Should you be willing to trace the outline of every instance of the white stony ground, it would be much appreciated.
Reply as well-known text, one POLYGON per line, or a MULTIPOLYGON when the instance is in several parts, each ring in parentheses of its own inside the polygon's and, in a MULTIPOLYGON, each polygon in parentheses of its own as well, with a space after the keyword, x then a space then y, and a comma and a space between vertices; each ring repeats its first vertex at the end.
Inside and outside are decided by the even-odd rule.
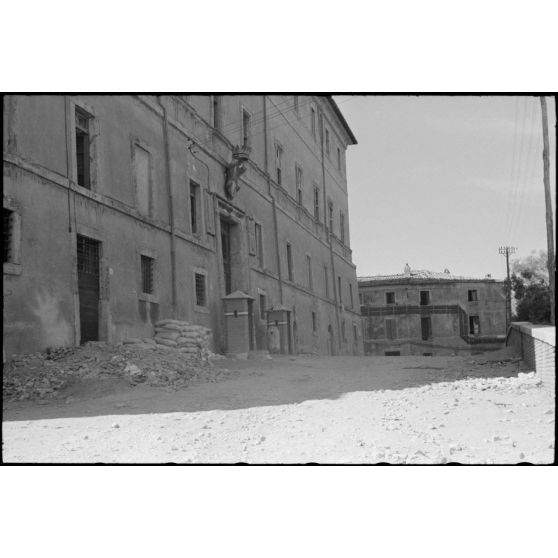
POLYGON ((221 382, 201 384, 177 391, 143 386, 124 388, 120 385, 114 393, 100 397, 85 392, 69 403, 8 403, 4 405, 3 454, 4 462, 209 463, 426 463, 551 463, 554 459, 555 406, 553 393, 541 386, 533 374, 519 374, 519 363, 492 357, 338 357, 328 358, 304 357, 220 362, 235 373, 221 382))

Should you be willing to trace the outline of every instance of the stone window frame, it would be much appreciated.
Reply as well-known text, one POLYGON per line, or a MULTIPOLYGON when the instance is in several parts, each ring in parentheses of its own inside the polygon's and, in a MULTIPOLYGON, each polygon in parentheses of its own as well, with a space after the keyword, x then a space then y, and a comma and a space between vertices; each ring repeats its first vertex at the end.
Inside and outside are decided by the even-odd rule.
POLYGON ((385 294, 385 301, 386 305, 395 305, 396 303, 396 295, 395 291, 386 291, 385 294), (389 295, 393 295, 393 300, 391 303, 388 299, 389 295))
POLYGON ((189 213, 188 216, 188 230, 193 237, 199 239, 203 236, 203 232, 206 228, 205 219, 203 208, 203 200, 206 194, 201 184, 196 180, 189 178, 188 181, 188 185, 187 204, 189 213), (196 208, 196 219, 197 225, 195 233, 192 226, 192 218, 193 216, 191 198, 192 190, 192 186, 197 189, 196 194, 197 203, 196 208))
POLYGON ((257 264, 260 269, 264 269, 265 265, 264 235, 263 223, 254 219, 253 225, 254 225, 255 251, 256 260, 257 264), (258 239, 258 229, 260 232, 260 236, 258 239))
POLYGON ((306 256, 307 271, 308 287, 309 291, 313 291, 314 289, 313 267, 312 255, 308 252, 304 255, 306 256))
POLYGON ((143 140, 135 136, 131 136, 130 139, 131 161, 131 176, 134 195, 134 206, 137 212, 141 215, 152 218, 153 216, 154 204, 153 193, 153 155, 152 150, 149 145, 143 140), (149 161, 148 192, 148 213, 144 214, 139 207, 139 197, 137 179, 135 168, 135 159, 136 147, 141 149, 148 153, 149 161))
POLYGON ((68 104, 69 108, 68 123, 69 121, 69 132, 70 150, 72 163, 70 166, 70 175, 69 179, 74 187, 93 192, 99 192, 100 159, 99 155, 101 151, 100 144, 100 124, 98 116, 92 106, 80 99, 72 98, 68 104), (81 111, 89 115, 89 161, 90 187, 88 188, 79 185, 77 181, 77 160, 76 137, 76 129, 75 122, 76 108, 81 111))
POLYGON ((138 251, 138 255, 137 257, 139 269, 138 278, 138 299, 146 302, 159 303, 159 290, 158 288, 161 284, 161 278, 160 267, 158 264, 158 255, 154 250, 147 248, 143 248, 138 251), (144 293, 143 290, 142 279, 141 256, 150 257, 153 261, 153 293, 144 293))
POLYGON ((397 319, 394 317, 385 317, 384 320, 385 338, 388 340, 395 340, 398 338, 397 331, 397 319), (389 321, 392 325, 393 323, 391 331, 392 335, 393 336, 388 336, 388 323, 389 321))
POLYGON ((208 279, 209 275, 207 269, 199 267, 194 267, 192 270, 192 281, 193 287, 192 291, 194 295, 194 311, 209 314, 209 283, 208 279), (206 306, 197 305, 196 285, 196 275, 200 275, 204 277, 204 282, 205 294, 206 306))
POLYGON ((22 269, 21 258, 22 236, 22 220, 21 211, 18 203, 8 197, 3 197, 3 208, 12 211, 12 225, 11 248, 12 257, 10 262, 3 262, 3 275, 21 275, 22 269))
POLYGON ((284 156, 285 152, 284 148, 282 144, 279 140, 275 139, 274 142, 274 167, 275 169, 274 180, 279 186, 284 187, 284 175, 283 171, 284 167, 284 156))

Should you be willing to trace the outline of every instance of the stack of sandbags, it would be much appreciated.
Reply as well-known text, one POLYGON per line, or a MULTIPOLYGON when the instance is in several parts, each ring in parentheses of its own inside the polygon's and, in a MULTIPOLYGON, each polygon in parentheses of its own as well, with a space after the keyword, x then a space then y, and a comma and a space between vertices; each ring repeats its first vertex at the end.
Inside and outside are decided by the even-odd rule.
POLYGON ((181 352, 199 355, 209 351, 211 334, 211 330, 203 326, 193 325, 188 322, 170 319, 159 320, 155 325, 155 335, 154 340, 159 345, 175 348, 181 352))

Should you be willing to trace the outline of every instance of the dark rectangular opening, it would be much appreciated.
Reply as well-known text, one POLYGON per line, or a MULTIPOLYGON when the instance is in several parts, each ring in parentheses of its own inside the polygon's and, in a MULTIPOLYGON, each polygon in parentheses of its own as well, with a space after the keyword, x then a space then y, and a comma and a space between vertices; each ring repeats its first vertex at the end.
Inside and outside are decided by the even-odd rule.
POLYGON ((193 235, 198 235, 200 232, 200 217, 201 213, 200 208, 200 188, 198 184, 193 181, 190 181, 190 203, 191 231, 193 235))
POLYGON ((320 214, 319 193, 319 189, 316 187, 314 187, 314 201, 313 199, 314 207, 314 219, 317 221, 321 220, 320 219, 320 214))
POLYGON ((154 259, 147 256, 141 255, 141 261, 142 283, 142 292, 146 294, 153 294, 154 288, 153 274, 154 272, 154 259))
POLYGON ((469 319, 469 333, 472 335, 479 334, 480 332, 480 321, 479 316, 470 316, 469 319))
POLYGON ((242 110, 242 119, 243 141, 243 146, 249 147, 251 143, 251 116, 246 110, 242 110))
POLYGON ((384 354, 386 356, 400 356, 400 351, 385 351, 384 354))
POLYGON ((292 252, 292 248, 290 243, 287 243, 286 249, 287 251, 287 264, 288 280, 292 282, 294 279, 293 265, 292 252))
POLYGON ((429 317, 422 317, 421 320, 421 332, 422 340, 428 340, 431 336, 432 332, 431 323, 431 318, 429 317))
POLYGON ((468 290, 468 301, 470 302, 474 302, 478 301, 478 295, 477 290, 468 290))
POLYGON ((264 294, 260 294, 259 297, 260 320, 265 320, 266 318, 266 295, 264 294))
POLYGON ((430 305, 430 291, 420 291, 420 305, 424 306, 425 305, 430 305))
POLYGON ((221 243, 223 267, 225 290, 225 294, 230 294, 232 291, 232 262, 231 243, 232 227, 231 223, 221 218, 221 243))
POLYGON ((205 274, 195 273, 195 285, 196 305, 198 306, 205 307, 207 303, 206 292, 206 278, 205 274))
POLYGON ((263 242, 262 229, 262 225, 258 223, 255 223, 255 234, 256 252, 259 268, 263 267, 263 242))
POLYGON ((3 262, 6 263, 12 262, 13 258, 13 235, 14 213, 11 209, 3 208, 3 262))
POLYGON ((76 159, 77 181, 78 185, 90 189, 90 130, 90 116, 80 109, 76 108, 75 112, 76 130, 76 159))
POLYGON ((395 292, 387 292, 386 295, 386 304, 395 304, 395 292))
POLYGON ((221 128, 221 95, 213 95, 213 127, 218 130, 222 129, 221 128))
POLYGON ((341 304, 343 303, 342 290, 342 285, 341 276, 338 276, 338 303, 341 304))
POLYGON ((312 321, 312 329, 313 333, 316 333, 317 331, 317 325, 316 314, 314 311, 311 313, 312 321))
POLYGON ((100 272, 100 242, 84 236, 77 235, 77 253, 78 287, 80 322, 80 343, 99 340, 99 316, 100 284, 99 280, 100 272))

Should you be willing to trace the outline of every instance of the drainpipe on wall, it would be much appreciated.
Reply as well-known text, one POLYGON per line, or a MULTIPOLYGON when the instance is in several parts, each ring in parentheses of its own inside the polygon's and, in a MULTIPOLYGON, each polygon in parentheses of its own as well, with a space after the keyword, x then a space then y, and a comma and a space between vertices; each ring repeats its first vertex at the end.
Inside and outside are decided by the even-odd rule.
POLYGON ((338 299, 337 284, 332 239, 332 231, 329 229, 328 208, 326 186, 325 160, 324 147, 324 116, 320 107, 320 138, 321 156, 322 178, 322 184, 324 203, 324 225, 327 231, 327 238, 329 247, 332 275, 332 283, 334 298, 335 312, 337 327, 339 354, 342 354, 342 345, 338 299))
POLYGON ((268 186, 268 192, 271 198, 272 202, 275 247, 276 251, 276 261, 277 267, 280 303, 282 306, 284 301, 281 269, 280 252, 278 233, 278 226, 276 202, 272 193, 271 184, 268 166, 268 138, 267 115, 267 98, 265 94, 263 97, 263 112, 264 134, 264 168, 268 186))
POLYGON ((160 95, 157 97, 158 103, 163 111, 163 124, 164 140, 166 176, 168 199, 168 205, 170 229, 171 253, 170 251, 171 261, 171 301, 172 315, 173 319, 177 319, 176 272, 176 258, 174 218, 173 209, 174 206, 173 199, 171 173, 169 141, 168 120, 167 110, 163 103, 160 95))

